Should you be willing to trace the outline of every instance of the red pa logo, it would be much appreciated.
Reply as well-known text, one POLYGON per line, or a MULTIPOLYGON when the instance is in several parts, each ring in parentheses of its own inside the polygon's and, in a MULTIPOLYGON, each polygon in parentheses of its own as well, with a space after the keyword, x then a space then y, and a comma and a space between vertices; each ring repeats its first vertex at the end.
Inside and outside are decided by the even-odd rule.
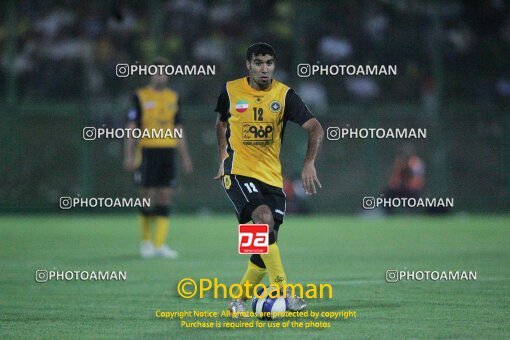
POLYGON ((238 242, 239 254, 268 254, 268 247, 269 237, 268 239, 269 226, 266 224, 239 224, 239 240, 238 242))

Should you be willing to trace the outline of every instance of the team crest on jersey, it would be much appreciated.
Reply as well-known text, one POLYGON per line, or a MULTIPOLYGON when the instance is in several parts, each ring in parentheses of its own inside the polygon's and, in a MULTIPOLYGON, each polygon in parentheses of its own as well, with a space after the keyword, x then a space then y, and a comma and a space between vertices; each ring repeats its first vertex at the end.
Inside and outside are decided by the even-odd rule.
POLYGON ((231 180, 229 175, 224 175, 223 180, 225 189, 229 190, 228 189, 231 187, 231 180))
POLYGON ((241 113, 245 112, 248 108, 248 102, 244 100, 240 100, 235 104, 235 108, 237 112, 241 113))
POLYGON ((270 110, 275 113, 279 113, 281 109, 281 103, 279 101, 275 100, 270 103, 270 110))
POLYGON ((147 109, 153 109, 155 106, 155 102, 153 101, 148 101, 144 104, 144 108, 147 109))

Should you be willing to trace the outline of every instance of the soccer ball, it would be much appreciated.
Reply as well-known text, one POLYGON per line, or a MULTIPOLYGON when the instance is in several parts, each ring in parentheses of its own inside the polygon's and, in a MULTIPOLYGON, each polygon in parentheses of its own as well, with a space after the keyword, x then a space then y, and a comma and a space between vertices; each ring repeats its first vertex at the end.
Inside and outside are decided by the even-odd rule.
POLYGON ((269 294, 273 291, 270 289, 266 289, 266 294, 263 295, 264 291, 264 288, 259 288, 257 292, 252 299, 252 309, 259 319, 266 320, 273 320, 281 318, 283 314, 287 309, 287 301, 284 297, 280 296, 276 298, 272 298, 269 294), (259 298, 256 296, 260 296, 259 298))

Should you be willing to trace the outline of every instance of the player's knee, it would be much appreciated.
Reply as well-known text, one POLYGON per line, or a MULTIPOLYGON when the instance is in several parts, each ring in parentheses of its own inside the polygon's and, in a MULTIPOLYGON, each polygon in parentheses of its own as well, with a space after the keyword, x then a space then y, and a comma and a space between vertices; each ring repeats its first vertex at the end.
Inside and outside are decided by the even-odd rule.
POLYGON ((158 189, 156 192, 155 198, 156 200, 156 204, 161 205, 168 205, 170 204, 171 196, 171 189, 170 189, 164 188, 166 189, 158 189))
POLYGON ((169 200, 157 199, 159 200, 155 200, 157 201, 155 202, 157 206, 169 206, 170 204, 169 200))
POLYGON ((270 233, 273 231, 274 225, 274 221, 273 216, 270 209, 267 205, 261 205, 254 210, 252 214, 252 219, 254 223, 261 224, 268 224, 270 233))
POLYGON ((269 227, 269 244, 275 243, 277 235, 274 228, 275 224, 273 216, 270 209, 267 205, 263 205, 258 207, 254 211, 252 215, 252 219, 254 223, 261 224, 267 224, 269 227))
POLYGON ((159 205, 169 205, 170 203, 170 198, 168 196, 162 195, 157 195, 156 198, 156 204, 159 205))

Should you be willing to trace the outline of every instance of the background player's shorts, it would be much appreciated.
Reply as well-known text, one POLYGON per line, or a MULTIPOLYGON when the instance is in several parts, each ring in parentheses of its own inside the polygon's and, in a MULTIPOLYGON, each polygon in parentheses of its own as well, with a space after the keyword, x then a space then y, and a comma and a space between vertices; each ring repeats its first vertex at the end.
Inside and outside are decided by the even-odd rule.
POLYGON ((251 213, 259 206, 264 204, 269 206, 272 212, 274 220, 281 224, 285 216, 286 204, 286 198, 282 188, 272 186, 253 178, 232 174, 223 176, 223 186, 235 208, 239 223, 248 223, 251 219, 251 213))
POLYGON ((173 188, 177 185, 175 166, 175 148, 144 148, 142 151, 142 162, 140 168, 135 173, 135 183, 143 186, 144 187, 169 187, 173 188))

